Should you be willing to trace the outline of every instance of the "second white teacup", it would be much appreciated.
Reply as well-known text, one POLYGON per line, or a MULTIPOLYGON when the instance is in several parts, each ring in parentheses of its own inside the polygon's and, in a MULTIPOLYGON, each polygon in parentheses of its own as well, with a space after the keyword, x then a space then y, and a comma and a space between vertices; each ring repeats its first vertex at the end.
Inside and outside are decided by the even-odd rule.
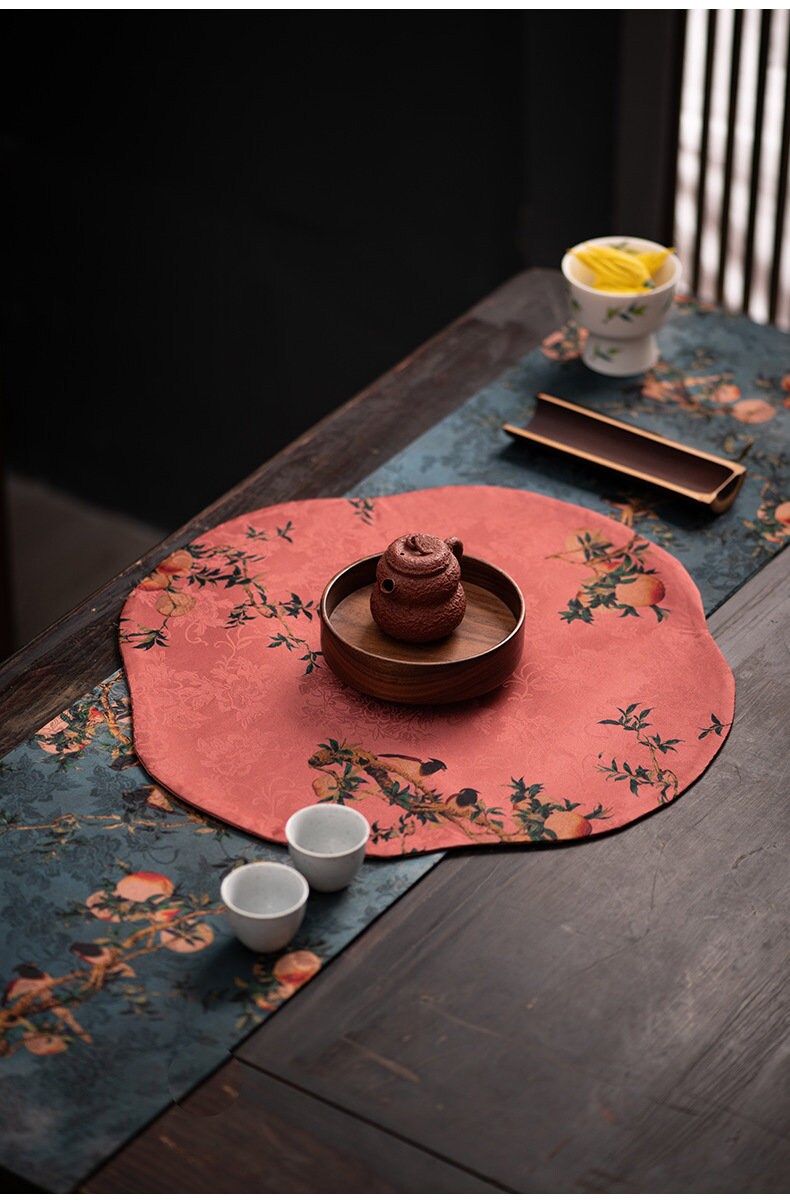
POLYGON ((347 806, 331 803, 315 803, 292 814, 286 823, 285 832, 291 857, 295 865, 314 889, 325 892, 335 892, 348 886, 364 860, 370 829, 367 819, 359 812, 347 806))
POLYGON ((222 900, 227 909, 229 922, 237 938, 254 952, 270 952, 282 948, 294 937, 304 918, 309 891, 309 886, 303 875, 291 866, 272 861, 260 861, 242 865, 233 870, 222 880, 220 889, 222 900))

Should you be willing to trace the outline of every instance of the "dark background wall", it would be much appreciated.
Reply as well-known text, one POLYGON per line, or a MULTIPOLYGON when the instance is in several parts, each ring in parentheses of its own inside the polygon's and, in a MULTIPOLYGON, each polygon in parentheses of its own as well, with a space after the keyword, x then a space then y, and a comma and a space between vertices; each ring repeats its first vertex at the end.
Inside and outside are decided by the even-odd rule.
POLYGON ((523 266, 557 264, 565 245, 614 228, 620 73, 627 13, 586 12, 47 14, 4 16, 1 150, 4 202, 2 292, 2 415, 6 466, 164 527, 176 526, 523 266))

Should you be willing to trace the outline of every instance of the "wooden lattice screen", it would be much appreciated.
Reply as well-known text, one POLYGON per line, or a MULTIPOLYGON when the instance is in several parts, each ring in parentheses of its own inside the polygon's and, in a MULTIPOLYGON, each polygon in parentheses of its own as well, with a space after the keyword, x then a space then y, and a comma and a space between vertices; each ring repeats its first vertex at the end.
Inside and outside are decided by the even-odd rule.
POLYGON ((691 10, 687 13, 678 148, 673 239, 685 268, 684 284, 699 297, 790 330, 790 216, 788 212, 788 151, 790 144, 790 12, 786 10, 691 10))

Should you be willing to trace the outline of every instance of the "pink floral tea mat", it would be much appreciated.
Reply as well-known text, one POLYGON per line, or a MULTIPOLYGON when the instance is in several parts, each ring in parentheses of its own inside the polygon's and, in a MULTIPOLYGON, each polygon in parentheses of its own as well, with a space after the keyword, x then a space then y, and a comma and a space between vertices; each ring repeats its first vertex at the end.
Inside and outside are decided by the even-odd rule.
POLYGON ((214 817, 271 840, 284 842, 284 823, 294 810, 318 799, 359 808, 372 824, 369 854, 387 856, 473 844, 555 842, 607 832, 671 802, 703 772, 729 732, 734 710, 734 677, 707 628, 698 589, 679 561, 626 526, 578 506, 518 490, 473 486, 439 488, 369 500, 315 499, 269 507, 224 523, 167 558, 128 598, 121 620, 121 647, 132 693, 135 749, 150 774, 171 791, 214 817), (322 659, 317 608, 324 585, 338 570, 411 530, 460 537, 468 553, 492 561, 514 577, 524 593, 527 615, 525 650, 518 671, 499 690, 473 701, 435 708, 380 703, 342 684, 322 659))

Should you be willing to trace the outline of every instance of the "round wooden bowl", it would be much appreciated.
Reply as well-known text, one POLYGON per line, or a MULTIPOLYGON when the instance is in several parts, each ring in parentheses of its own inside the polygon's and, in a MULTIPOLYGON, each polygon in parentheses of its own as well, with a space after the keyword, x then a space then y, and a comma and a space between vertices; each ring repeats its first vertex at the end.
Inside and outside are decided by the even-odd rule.
POLYGON ((370 612, 370 595, 380 555, 373 555, 347 566, 327 584, 320 602, 321 644, 326 662, 339 678, 361 692, 383 700, 412 704, 448 703, 469 699, 490 691, 502 684, 518 665, 523 649, 525 609, 522 593, 513 579, 494 565, 471 556, 462 556, 462 579, 467 601, 464 619, 452 634, 431 644, 411 644, 391 638, 378 627, 370 612))

